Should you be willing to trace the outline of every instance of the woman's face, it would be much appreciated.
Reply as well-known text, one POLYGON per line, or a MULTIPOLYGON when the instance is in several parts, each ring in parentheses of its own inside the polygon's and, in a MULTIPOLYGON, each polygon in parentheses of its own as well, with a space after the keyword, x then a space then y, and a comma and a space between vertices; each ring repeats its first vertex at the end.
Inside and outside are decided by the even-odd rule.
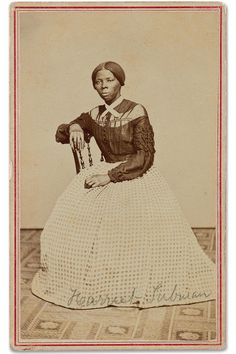
POLYGON ((100 96, 106 103, 110 104, 116 100, 120 95, 121 86, 119 81, 117 79, 113 74, 112 72, 106 69, 101 69, 103 70, 98 71, 94 84, 94 86, 96 90, 100 96))

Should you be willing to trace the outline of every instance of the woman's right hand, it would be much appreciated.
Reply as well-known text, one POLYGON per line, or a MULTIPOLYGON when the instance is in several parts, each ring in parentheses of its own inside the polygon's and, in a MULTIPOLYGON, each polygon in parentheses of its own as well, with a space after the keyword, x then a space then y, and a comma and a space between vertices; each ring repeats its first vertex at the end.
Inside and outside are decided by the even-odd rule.
POLYGON ((69 127, 70 136, 70 144, 72 148, 80 149, 80 150, 84 148, 85 147, 84 134, 83 130, 82 129, 79 124, 74 124, 69 127))

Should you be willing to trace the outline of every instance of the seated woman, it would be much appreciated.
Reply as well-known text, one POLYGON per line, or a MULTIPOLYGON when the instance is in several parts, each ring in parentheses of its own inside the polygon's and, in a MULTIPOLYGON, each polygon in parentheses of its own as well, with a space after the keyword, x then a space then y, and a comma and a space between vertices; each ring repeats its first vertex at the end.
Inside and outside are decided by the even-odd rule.
MULTIPOLYGON (((41 235, 41 267, 33 279, 32 292, 44 300, 69 308, 77 309, 101 308, 111 305, 116 306, 146 308, 156 306, 184 304, 212 300, 216 295, 216 270, 214 264, 200 247, 175 198, 154 163, 154 134, 146 110, 142 105, 121 97, 121 88, 125 82, 125 73, 118 63, 106 62, 97 66, 92 73, 92 81, 94 87, 105 103, 83 114, 65 126, 62 136, 74 146, 84 148, 84 134, 94 137, 106 161, 82 170, 71 182, 58 199, 41 235)), ((57 141, 64 142, 60 137, 61 132, 57 133, 57 141)))

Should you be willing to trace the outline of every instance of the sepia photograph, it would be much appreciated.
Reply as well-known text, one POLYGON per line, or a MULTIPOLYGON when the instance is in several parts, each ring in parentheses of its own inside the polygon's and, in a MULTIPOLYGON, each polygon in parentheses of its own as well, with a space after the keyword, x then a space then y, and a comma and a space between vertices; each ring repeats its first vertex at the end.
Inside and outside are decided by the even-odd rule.
POLYGON ((11 127, 10 131, 12 171, 11 190, 11 347, 17 350, 72 350, 221 349, 225 347, 225 264, 224 250, 225 236, 225 142, 226 138, 225 37, 226 8, 220 2, 105 2, 88 3, 84 2, 15 2, 10 7, 11 33, 11 127))

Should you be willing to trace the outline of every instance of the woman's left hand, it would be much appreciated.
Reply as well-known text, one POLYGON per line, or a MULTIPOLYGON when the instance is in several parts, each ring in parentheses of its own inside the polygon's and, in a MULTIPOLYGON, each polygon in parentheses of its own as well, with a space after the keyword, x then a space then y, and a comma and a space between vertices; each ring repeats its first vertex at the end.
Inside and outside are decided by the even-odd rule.
POLYGON ((86 184, 93 188, 96 187, 100 186, 104 186, 110 182, 110 176, 109 178, 108 174, 104 174, 106 175, 94 175, 90 177, 88 177, 85 181, 86 184))

